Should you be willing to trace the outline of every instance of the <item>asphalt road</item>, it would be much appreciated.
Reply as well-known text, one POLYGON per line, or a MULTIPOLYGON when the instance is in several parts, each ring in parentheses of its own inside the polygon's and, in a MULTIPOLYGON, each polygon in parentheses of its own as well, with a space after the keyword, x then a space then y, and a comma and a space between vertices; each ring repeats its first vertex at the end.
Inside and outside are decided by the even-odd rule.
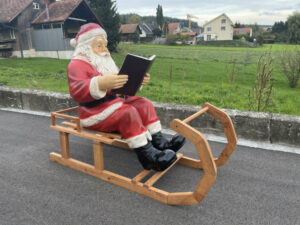
MULTIPOLYGON (((93 177, 49 161, 49 153, 53 151, 59 152, 59 142, 58 133, 49 128, 51 118, 4 111, 0 111, 0 225, 38 225, 47 224, 51 225, 104 224, 122 224, 177 225, 181 224, 214 225, 247 225, 251 224, 260 225, 300 225, 300 155, 238 146, 226 165, 218 169, 218 175, 215 183, 204 199, 200 204, 191 206, 169 206, 146 197, 93 177)), ((201 173, 197 170, 175 165, 155 186, 170 192, 183 191, 192 191, 200 179, 201 173)), ((105 146, 105 165, 106 169, 131 177, 135 176, 142 169, 138 162, 134 153, 105 146)), ((71 157, 90 163, 93 161, 92 144, 89 140, 71 136, 70 141, 71 157)), ((186 155, 196 157, 194 146, 187 143, 181 151, 186 155)), ((219 153, 224 145, 216 143, 210 143, 215 155, 219 153)))

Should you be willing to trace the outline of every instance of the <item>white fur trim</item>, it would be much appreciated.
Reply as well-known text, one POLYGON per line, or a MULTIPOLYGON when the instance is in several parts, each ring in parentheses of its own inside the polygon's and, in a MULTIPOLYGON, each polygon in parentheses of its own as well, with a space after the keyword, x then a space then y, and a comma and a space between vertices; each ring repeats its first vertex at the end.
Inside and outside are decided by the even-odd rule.
POLYGON ((147 144, 148 143, 147 136, 147 132, 145 132, 141 134, 131 138, 127 139, 126 140, 127 143, 130 148, 132 148, 132 149, 141 147, 147 144))
POLYGON ((80 43, 92 38, 97 36, 100 35, 104 35, 106 39, 107 37, 107 35, 104 29, 93 29, 80 35, 78 39, 77 43, 80 43))
POLYGON ((147 129, 146 135, 148 140, 151 141, 152 139, 152 137, 149 131, 147 129))
POLYGON ((80 120, 81 126, 86 127, 92 126, 98 124, 98 123, 103 121, 107 118, 124 104, 122 102, 118 102, 111 105, 100 113, 92 116, 85 119, 82 119, 80 120))
POLYGON ((103 98, 106 94, 106 90, 104 91, 100 90, 98 84, 98 78, 101 76, 96 76, 91 79, 89 87, 90 93, 93 98, 98 100, 99 99, 103 98))
POLYGON ((70 40, 70 45, 75 48, 77 43, 76 39, 74 38, 70 40))
POLYGON ((161 124, 160 121, 158 121, 153 123, 152 123, 147 126, 147 128, 151 135, 152 135, 162 130, 161 124))

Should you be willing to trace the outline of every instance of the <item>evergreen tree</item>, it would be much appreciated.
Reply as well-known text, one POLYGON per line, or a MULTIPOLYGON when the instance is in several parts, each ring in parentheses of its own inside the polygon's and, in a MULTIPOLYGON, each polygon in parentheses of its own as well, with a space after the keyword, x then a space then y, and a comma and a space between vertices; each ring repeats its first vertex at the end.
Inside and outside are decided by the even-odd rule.
POLYGON ((161 26, 159 27, 162 28, 164 21, 163 14, 163 10, 161 5, 159 5, 157 6, 156 17, 157 25, 161 26))
POLYGON ((272 33, 279 33, 286 32, 288 27, 287 22, 279 21, 281 22, 275 22, 273 26, 272 27, 272 33))
POLYGON ((289 16, 287 21, 288 25, 288 30, 289 42, 292 43, 299 44, 300 42, 300 13, 298 12, 294 12, 293 14, 289 16))
POLYGON ((287 42, 288 40, 288 23, 286 22, 281 21, 279 22, 275 22, 273 26, 272 27, 272 32, 275 36, 275 41, 278 42, 287 42))
POLYGON ((119 42, 120 42, 121 34, 119 31, 120 25, 120 17, 118 13, 117 12, 115 1, 109 0, 90 0, 88 1, 95 14, 96 14, 100 21, 107 34, 108 38, 108 49, 111 51, 116 51, 116 48, 119 42))
POLYGON ((162 27, 162 32, 164 35, 168 35, 169 30, 168 29, 168 23, 169 22, 165 21, 162 27))

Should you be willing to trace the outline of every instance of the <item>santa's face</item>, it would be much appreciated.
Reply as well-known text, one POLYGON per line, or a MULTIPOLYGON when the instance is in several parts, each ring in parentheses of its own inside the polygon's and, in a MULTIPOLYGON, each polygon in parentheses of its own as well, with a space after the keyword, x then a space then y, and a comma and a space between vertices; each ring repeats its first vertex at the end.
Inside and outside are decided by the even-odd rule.
POLYGON ((92 65, 96 68, 98 72, 104 75, 111 72, 117 73, 118 69, 115 63, 111 57, 109 52, 107 48, 107 41, 104 35, 99 35, 95 37, 86 41, 78 44, 75 49, 73 57, 75 57, 79 55, 86 57, 91 65, 92 65))
POLYGON ((91 47, 94 53, 102 56, 108 55, 110 54, 107 48, 107 42, 106 38, 102 35, 99 35, 95 37, 91 45, 91 47))

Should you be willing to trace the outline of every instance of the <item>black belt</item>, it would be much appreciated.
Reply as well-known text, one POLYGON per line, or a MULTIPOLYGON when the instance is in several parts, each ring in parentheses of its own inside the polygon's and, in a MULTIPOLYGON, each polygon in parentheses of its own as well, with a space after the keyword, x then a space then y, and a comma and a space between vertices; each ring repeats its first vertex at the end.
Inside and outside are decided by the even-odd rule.
POLYGON ((102 103, 112 100, 116 98, 115 96, 106 96, 108 97, 101 98, 101 99, 90 102, 84 103, 79 103, 80 106, 89 107, 93 107, 101 103, 102 103))

